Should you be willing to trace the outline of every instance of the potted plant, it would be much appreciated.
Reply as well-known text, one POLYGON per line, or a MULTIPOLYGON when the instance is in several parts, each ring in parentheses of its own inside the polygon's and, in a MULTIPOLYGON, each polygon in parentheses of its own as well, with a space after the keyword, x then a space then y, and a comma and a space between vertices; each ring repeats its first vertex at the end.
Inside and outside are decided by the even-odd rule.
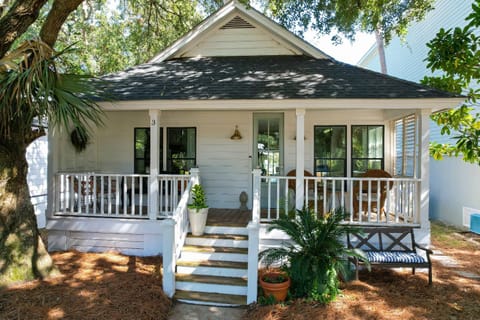
POLYGON ((284 272, 277 270, 268 270, 260 274, 259 281, 261 287, 266 298, 273 296, 276 302, 280 302, 286 299, 291 282, 290 277, 284 272))
POLYGON ((261 261, 268 266, 274 263, 281 262, 281 269, 287 272, 291 280, 291 292, 293 297, 300 298, 308 298, 323 303, 327 303, 335 299, 339 292, 339 275, 346 274, 346 259, 353 256, 363 261, 367 261, 364 253, 360 250, 347 249, 342 240, 346 233, 355 230, 355 228, 342 223, 345 217, 343 208, 337 209, 332 212, 319 216, 309 209, 305 208, 302 210, 298 210, 295 218, 291 218, 287 215, 283 215, 277 220, 273 221, 268 230, 276 229, 284 232, 290 237, 291 242, 280 247, 271 247, 261 252, 259 256, 261 261))
POLYGON ((196 184, 192 189, 192 202, 188 206, 189 219, 192 235, 197 236, 203 235, 206 223, 208 212, 208 206, 207 206, 205 193, 203 188, 200 184, 196 184))

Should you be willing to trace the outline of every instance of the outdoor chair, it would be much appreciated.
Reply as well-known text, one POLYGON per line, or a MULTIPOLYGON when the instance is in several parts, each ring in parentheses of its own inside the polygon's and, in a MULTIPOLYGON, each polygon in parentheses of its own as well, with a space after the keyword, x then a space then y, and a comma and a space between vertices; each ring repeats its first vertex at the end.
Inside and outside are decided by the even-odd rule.
MULTIPOLYGON (((393 181, 380 181, 373 180, 369 181, 354 181, 353 194, 353 207, 356 218, 360 212, 368 213, 368 200, 370 195, 370 207, 371 211, 375 210, 379 215, 383 212, 386 216, 385 203, 387 194, 393 185, 393 181), (358 207, 361 201, 361 208, 358 207), (378 186, 381 189, 378 191, 378 186), (377 192, 380 192, 379 196, 377 192), (378 204, 378 199, 380 200, 378 204)), ((378 169, 370 169, 361 175, 362 178, 392 178, 392 176, 386 171, 378 169)))

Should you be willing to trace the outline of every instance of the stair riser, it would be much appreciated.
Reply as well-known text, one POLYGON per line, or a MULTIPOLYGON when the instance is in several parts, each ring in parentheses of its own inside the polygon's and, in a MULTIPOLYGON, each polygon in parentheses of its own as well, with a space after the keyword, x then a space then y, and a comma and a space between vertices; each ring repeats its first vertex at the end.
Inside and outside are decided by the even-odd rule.
POLYGON ((177 273, 187 274, 202 275, 216 276, 227 277, 247 277, 248 273, 246 269, 221 268, 215 267, 197 267, 177 266, 177 273))
POLYGON ((190 282, 176 281, 176 289, 179 290, 191 291, 204 292, 226 294, 247 295, 247 286, 242 286, 222 285, 206 283, 190 282))
POLYGON ((197 300, 181 299, 176 300, 178 301, 190 304, 203 305, 207 306, 226 307, 233 307, 242 306, 246 305, 246 302, 241 304, 232 304, 221 302, 210 302, 197 300))
POLYGON ((232 227, 212 226, 206 226, 205 230, 205 234, 225 234, 244 235, 248 235, 248 229, 246 228, 232 227))
POLYGON ((214 253, 208 252, 181 251, 181 258, 185 260, 196 261, 214 260, 225 261, 244 262, 248 262, 248 254, 233 253, 213 252, 214 253))
POLYGON ((223 239, 203 238, 187 237, 186 242, 187 245, 192 245, 220 247, 229 247, 244 248, 248 248, 248 240, 239 240, 223 239))

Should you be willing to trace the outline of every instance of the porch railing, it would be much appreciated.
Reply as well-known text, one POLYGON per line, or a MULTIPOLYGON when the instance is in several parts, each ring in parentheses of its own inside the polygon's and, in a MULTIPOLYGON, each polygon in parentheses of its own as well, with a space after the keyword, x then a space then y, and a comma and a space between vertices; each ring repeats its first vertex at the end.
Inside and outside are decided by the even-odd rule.
MULTIPOLYGON (((303 183, 304 189, 304 206, 308 207, 319 215, 340 207, 344 208, 347 214, 345 221, 349 223, 372 224, 413 224, 418 225, 420 221, 419 212, 419 188, 420 179, 408 178, 356 178, 334 177, 304 177, 303 183)), ((282 214, 295 215, 296 198, 295 191, 296 177, 284 176, 260 176, 260 221, 267 222, 276 219, 282 214)))
MULTIPOLYGON (((55 193, 55 215, 62 215, 129 218, 149 219, 151 188, 149 182, 149 175, 133 174, 102 174, 90 172, 82 172, 72 173, 56 173, 54 189, 55 193)), ((158 196, 158 208, 154 209, 156 217, 170 217, 177 207, 190 179, 190 175, 158 175, 158 193, 153 196, 158 196)))

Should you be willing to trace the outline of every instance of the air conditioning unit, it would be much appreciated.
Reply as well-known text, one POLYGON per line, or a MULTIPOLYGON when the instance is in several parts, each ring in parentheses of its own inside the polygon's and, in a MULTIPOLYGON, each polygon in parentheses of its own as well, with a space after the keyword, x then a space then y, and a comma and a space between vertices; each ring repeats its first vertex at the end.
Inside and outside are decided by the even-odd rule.
POLYGON ((470 231, 474 232, 475 233, 480 234, 480 213, 472 213, 470 217, 470 231))

